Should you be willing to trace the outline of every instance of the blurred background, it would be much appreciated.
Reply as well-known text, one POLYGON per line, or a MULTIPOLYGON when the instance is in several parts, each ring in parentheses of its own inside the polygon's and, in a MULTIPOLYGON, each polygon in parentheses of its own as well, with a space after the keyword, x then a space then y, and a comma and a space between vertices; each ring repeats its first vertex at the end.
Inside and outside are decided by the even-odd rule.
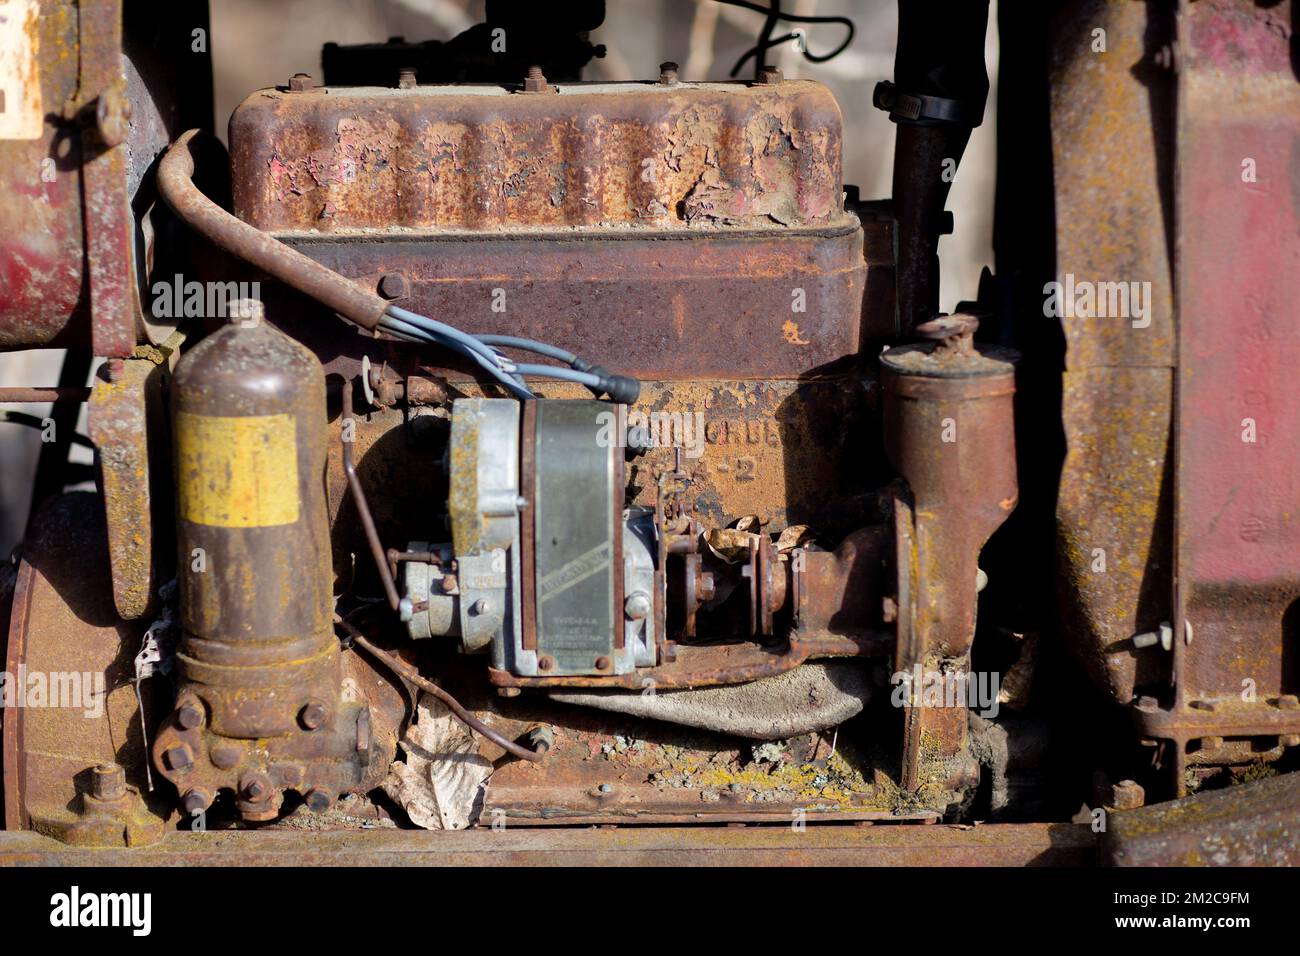
MULTIPOLYGON (((483 0, 211 0, 211 48, 215 70, 215 112, 218 133, 224 137, 226 121, 239 102, 255 89, 284 84, 292 73, 308 72, 321 81, 320 52, 323 42, 355 43, 380 42, 399 35, 412 42, 450 38, 483 19, 483 0)), ((664 60, 678 61, 682 80, 725 80, 737 59, 753 45, 763 26, 762 14, 710 0, 607 0, 607 18, 591 39, 607 47, 606 58, 593 61, 585 78, 606 81, 654 79, 664 60)), ((833 60, 819 65, 806 61, 792 43, 774 50, 768 59, 790 78, 817 79, 834 91, 844 113, 845 182, 859 185, 864 200, 889 197, 894 139, 893 124, 870 104, 874 83, 892 77, 898 0, 785 0, 783 11, 804 15, 837 15, 853 19, 857 31, 851 45, 833 60)), ((981 267, 992 264, 992 244, 997 86, 997 0, 992 0, 985 48, 991 86, 983 125, 974 131, 949 198, 957 228, 939 243, 942 271, 941 309, 951 310, 959 300, 975 297, 981 267)), ((0 421, 0 556, 6 556, 21 537, 29 509, 30 481, 41 445, 41 431, 0 421)), ((55 350, 41 350, 0 357, 0 383, 7 385, 51 385, 58 380, 63 354, 55 350)), ((831 24, 807 26, 805 44, 814 54, 832 50, 844 40, 844 26, 831 24)), ((1 406, 42 418, 48 408, 1 406)), ((73 461, 91 462, 90 450, 75 446, 73 461)), ((752 77, 752 62, 742 71, 741 78, 752 77)), ((77 429, 85 434, 85 409, 77 429)))

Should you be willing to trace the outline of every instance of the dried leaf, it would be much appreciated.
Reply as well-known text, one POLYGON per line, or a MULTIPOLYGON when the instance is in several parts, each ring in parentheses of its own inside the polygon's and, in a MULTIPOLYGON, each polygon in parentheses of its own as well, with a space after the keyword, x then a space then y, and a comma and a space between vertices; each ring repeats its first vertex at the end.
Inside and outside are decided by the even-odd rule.
POLYGON ((452 715, 448 708, 433 696, 422 693, 417 706, 417 716, 404 735, 401 743, 406 761, 394 761, 383 784, 384 791, 404 808, 413 823, 427 829, 462 830, 475 821, 481 810, 484 786, 493 769, 491 762, 477 753, 477 745, 471 732, 452 715))

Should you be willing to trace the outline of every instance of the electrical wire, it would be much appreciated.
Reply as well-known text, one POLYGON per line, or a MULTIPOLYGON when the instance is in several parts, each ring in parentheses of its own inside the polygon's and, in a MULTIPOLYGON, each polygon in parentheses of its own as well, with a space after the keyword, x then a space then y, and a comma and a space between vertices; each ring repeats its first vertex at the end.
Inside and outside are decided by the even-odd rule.
POLYGON ((767 19, 754 47, 742 55, 730 72, 730 76, 735 77, 749 60, 756 57, 756 75, 766 64, 766 51, 798 37, 799 33, 788 33, 778 37, 771 37, 777 22, 814 25, 819 24, 838 24, 846 27, 847 33, 841 44, 826 54, 814 54, 803 44, 800 51, 805 59, 813 63, 824 63, 839 55, 847 49, 855 37, 856 27, 851 19, 841 16, 803 15, 785 12, 780 9, 780 0, 772 0, 768 6, 746 0, 717 0, 721 3, 750 10, 765 15, 767 19))

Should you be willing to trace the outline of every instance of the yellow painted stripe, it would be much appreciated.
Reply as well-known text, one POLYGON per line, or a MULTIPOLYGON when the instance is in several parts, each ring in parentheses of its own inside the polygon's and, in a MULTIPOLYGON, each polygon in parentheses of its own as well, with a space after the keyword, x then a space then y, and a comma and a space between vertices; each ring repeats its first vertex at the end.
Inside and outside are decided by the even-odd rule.
POLYGON ((177 442, 180 513, 185 520, 208 526, 239 528, 278 526, 295 523, 299 518, 298 473, 295 422, 291 415, 223 417, 180 412, 177 418, 177 442))

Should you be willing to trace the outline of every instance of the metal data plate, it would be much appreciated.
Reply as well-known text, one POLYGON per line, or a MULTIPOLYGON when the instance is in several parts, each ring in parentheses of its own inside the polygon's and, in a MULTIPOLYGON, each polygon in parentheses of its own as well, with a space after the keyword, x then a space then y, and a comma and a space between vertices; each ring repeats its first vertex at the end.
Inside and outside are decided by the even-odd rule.
POLYGON ((636 664, 630 655, 616 654, 614 638, 616 627, 621 631, 621 614, 616 614, 616 567, 621 571, 620 538, 614 519, 616 499, 622 500, 615 460, 616 443, 605 439, 614 432, 602 416, 612 416, 617 406, 595 401, 539 401, 536 410, 535 469, 535 535, 536 623, 539 672, 544 676, 630 672, 636 664))

